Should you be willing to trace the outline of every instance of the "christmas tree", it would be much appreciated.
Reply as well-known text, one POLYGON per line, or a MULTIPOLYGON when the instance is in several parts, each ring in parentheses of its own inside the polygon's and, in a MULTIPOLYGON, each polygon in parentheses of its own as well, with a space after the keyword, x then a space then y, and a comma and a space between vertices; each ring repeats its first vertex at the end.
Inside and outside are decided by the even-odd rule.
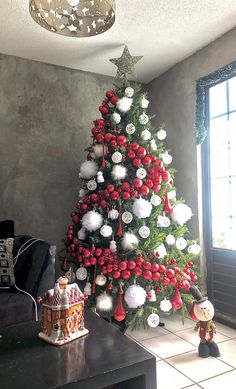
POLYGON ((159 322, 159 315, 163 316, 167 312, 181 310, 185 315, 190 297, 188 291, 191 285, 197 282, 193 260, 199 256, 200 246, 191 239, 186 223, 192 216, 191 209, 181 200, 176 200, 176 190, 174 186, 174 169, 170 168, 172 157, 166 149, 163 142, 167 134, 163 124, 157 129, 153 128, 148 112, 148 100, 140 85, 123 83, 106 92, 105 98, 99 108, 102 117, 95 120, 91 133, 92 143, 87 149, 87 160, 81 165, 79 175, 82 181, 82 188, 79 193, 80 199, 75 206, 75 211, 71 213, 72 223, 68 228, 67 237, 65 241, 66 251, 63 266, 67 276, 74 278, 74 273, 80 282, 84 280, 84 292, 88 297, 87 304, 97 310, 101 316, 113 318, 120 322, 124 320, 133 328, 140 326, 157 326, 159 322))

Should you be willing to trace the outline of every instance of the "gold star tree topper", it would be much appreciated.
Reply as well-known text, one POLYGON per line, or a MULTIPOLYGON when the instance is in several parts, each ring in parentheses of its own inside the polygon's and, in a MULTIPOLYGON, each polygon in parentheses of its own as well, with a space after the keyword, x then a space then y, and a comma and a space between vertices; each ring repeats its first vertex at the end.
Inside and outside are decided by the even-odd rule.
POLYGON ((109 61, 116 65, 118 69, 116 77, 122 79, 126 80, 127 79, 126 74, 133 74, 134 72, 134 66, 138 61, 142 59, 142 56, 131 56, 127 46, 125 46, 125 47, 121 56, 122 57, 109 59, 109 61))

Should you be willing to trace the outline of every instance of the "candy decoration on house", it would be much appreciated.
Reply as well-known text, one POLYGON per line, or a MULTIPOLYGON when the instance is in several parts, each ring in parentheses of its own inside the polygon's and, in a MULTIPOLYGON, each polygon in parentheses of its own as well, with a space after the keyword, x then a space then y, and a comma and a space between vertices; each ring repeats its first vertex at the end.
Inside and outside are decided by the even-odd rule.
POLYGON ((68 285, 68 278, 62 276, 56 281, 54 289, 48 291, 43 297, 38 299, 38 302, 42 302, 42 322, 41 331, 38 335, 40 339, 57 346, 62 345, 87 334, 88 330, 84 326, 84 296, 76 283, 68 285))
POLYGON ((215 343, 214 338, 216 331, 215 325, 213 321, 214 313, 214 308, 213 304, 209 301, 207 297, 203 297, 202 295, 196 286, 191 286, 189 291, 195 299, 191 308, 190 315, 193 320, 198 321, 194 329, 197 331, 199 330, 200 343, 198 349, 199 355, 202 359, 210 356, 215 357, 220 357, 220 352, 217 344, 215 343))
POLYGON ((133 60, 129 65, 126 72, 123 60, 116 62, 124 82, 107 91, 99 109, 101 117, 94 120, 91 132, 91 143, 88 147, 87 159, 81 166, 79 174, 81 181, 80 196, 71 215, 72 222, 69 226, 65 240, 66 262, 76 272, 81 267, 86 269, 89 274, 85 276, 92 286, 86 305, 98 311, 101 315, 118 320, 124 320, 134 328, 142 325, 149 326, 148 318, 151 314, 162 315, 181 309, 186 313, 190 295, 188 291, 191 285, 197 282, 197 276, 195 272, 194 261, 199 255, 198 244, 190 236, 186 222, 192 217, 192 211, 183 201, 176 198, 176 189, 174 185, 174 177, 175 171, 171 166, 172 159, 164 146, 163 141, 167 135, 167 131, 162 124, 158 129, 153 127, 148 111, 148 98, 140 85, 128 82, 124 73, 132 72, 133 60))

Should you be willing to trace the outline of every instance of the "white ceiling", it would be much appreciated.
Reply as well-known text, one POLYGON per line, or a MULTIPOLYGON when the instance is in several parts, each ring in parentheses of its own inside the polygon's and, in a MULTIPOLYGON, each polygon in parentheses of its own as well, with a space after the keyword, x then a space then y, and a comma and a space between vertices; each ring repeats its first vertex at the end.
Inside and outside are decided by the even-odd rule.
POLYGON ((68 67, 112 76, 116 75, 116 68, 108 59, 120 56, 123 50, 124 44, 128 45, 131 54, 136 56, 143 55, 143 59, 136 65, 136 72, 135 79, 144 82, 148 82, 182 60, 236 26, 236 0, 116 0, 116 21, 112 28, 105 33, 95 37, 83 38, 74 38, 61 36, 47 31, 35 23, 29 14, 28 9, 29 0, 0 0, 0 52, 21 57, 68 67))

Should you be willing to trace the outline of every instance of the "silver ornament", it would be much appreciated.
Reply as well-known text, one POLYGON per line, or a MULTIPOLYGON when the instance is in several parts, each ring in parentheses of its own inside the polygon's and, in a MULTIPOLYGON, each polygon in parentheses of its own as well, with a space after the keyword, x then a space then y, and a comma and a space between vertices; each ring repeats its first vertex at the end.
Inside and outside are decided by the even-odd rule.
POLYGON ((91 180, 87 182, 87 188, 91 191, 92 191, 96 190, 97 186, 97 182, 95 180, 91 180))
POLYGON ((161 200, 160 196, 153 194, 150 200, 151 204, 155 206, 157 206, 161 204, 161 200))
POLYGON ((187 246, 187 241, 182 237, 181 237, 177 239, 175 243, 176 246, 178 250, 184 250, 187 246))
POLYGON ((133 219, 133 215, 128 211, 125 211, 122 215, 122 221, 127 224, 131 223, 133 219))
POLYGON ((126 130, 127 134, 132 135, 136 130, 135 125, 131 123, 129 123, 128 125, 127 123, 126 130))
POLYGON ((73 283, 75 280, 75 274, 72 268, 71 268, 65 273, 65 277, 68 279, 69 283, 73 283))
POLYGON ((115 220, 118 219, 119 215, 119 214, 118 210, 114 209, 111 209, 108 214, 108 216, 111 220, 115 220))
POLYGON ((102 273, 101 275, 97 275, 95 281, 95 283, 99 286, 104 286, 106 284, 107 280, 107 279, 102 273))
POLYGON ((149 119, 148 114, 147 116, 144 112, 143 114, 139 116, 139 121, 141 125, 146 125, 148 123, 149 119))
POLYGON ((88 272, 87 274, 87 269, 85 267, 81 267, 77 269, 76 274, 76 278, 81 281, 85 280, 87 278, 88 272))
POLYGON ((160 319, 159 318, 158 314, 153 313, 149 315, 147 320, 148 324, 151 328, 154 328, 158 326, 159 324, 160 319))
POLYGON ((114 163, 119 163, 121 162, 123 158, 121 153, 117 151, 113 153, 111 158, 114 163))
POLYGON ((139 168, 136 172, 136 176, 141 179, 145 178, 147 174, 146 170, 143 168, 139 168))
POLYGON ((145 226, 143 226, 139 228, 139 235, 144 239, 148 238, 149 234, 150 236, 150 231, 149 227, 145 226))

